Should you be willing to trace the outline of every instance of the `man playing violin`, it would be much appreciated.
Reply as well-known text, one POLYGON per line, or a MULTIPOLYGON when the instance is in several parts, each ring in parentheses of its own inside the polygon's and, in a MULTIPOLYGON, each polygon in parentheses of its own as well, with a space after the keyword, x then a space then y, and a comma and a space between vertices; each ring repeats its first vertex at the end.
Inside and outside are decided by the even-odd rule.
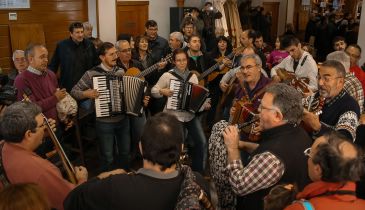
MULTIPOLYGON (((67 195, 76 185, 69 182, 63 178, 60 171, 57 167, 47 160, 42 158, 33 152, 41 144, 45 134, 45 130, 47 125, 41 113, 41 109, 38 105, 28 102, 17 102, 6 108, 1 118, 0 123, 0 131, 4 138, 5 142, 0 144, 0 189, 9 184, 22 183, 37 183, 47 195, 52 208, 63 209, 63 201, 67 195)), ((86 168, 82 167, 75 167, 75 174, 77 185, 87 181, 88 175, 86 168)))
POLYGON ((355 140, 356 136, 356 129, 358 125, 358 121, 360 114, 360 109, 358 104, 353 97, 348 94, 344 88, 346 72, 344 67, 340 62, 333 60, 327 60, 322 65, 319 71, 318 80, 319 91, 317 94, 324 98, 325 98, 325 103, 322 109, 322 112, 319 116, 314 113, 306 111, 304 113, 303 122, 313 130, 312 134, 315 136, 321 136, 326 132, 332 130, 336 130, 343 134, 350 139, 355 140))
MULTIPOLYGON (((227 155, 221 158, 226 160, 224 164, 224 171, 228 176, 225 181, 235 195, 239 196, 237 200, 237 209, 263 209, 263 198, 276 183, 296 183, 299 188, 303 188, 309 180, 306 174, 306 159, 303 154, 304 150, 310 147, 312 141, 306 132, 301 128, 296 125, 302 117, 303 109, 301 101, 301 95, 293 87, 280 83, 268 87, 261 101, 259 108, 259 125, 262 138, 260 144, 240 140, 239 130, 235 124, 224 128, 213 127, 223 133, 223 140, 222 133, 217 133, 210 137, 209 143, 220 143, 212 140, 219 138, 223 141, 225 145, 222 149, 221 153, 227 155), (240 154, 240 149, 250 153, 250 157, 247 164, 242 162, 240 154)), ((210 149, 214 145, 209 145, 210 149)))

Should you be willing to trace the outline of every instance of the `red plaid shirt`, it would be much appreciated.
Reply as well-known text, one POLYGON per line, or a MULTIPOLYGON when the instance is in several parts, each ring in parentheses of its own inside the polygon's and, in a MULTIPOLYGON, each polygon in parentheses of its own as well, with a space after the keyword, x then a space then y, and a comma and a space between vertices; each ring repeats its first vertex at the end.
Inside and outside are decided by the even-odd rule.
POLYGON ((253 158, 246 167, 244 167, 241 160, 234 160, 228 164, 227 168, 229 175, 229 181, 231 185, 233 190, 237 195, 242 196, 249 194, 262 189, 265 189, 274 185, 280 180, 284 173, 285 169, 284 165, 275 155, 270 152, 265 152, 254 156, 253 158))

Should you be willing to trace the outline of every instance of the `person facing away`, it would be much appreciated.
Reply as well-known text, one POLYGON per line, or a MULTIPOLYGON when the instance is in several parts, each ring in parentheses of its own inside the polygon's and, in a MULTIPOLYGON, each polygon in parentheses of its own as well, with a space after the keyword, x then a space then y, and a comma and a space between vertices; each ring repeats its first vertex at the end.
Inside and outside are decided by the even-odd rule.
POLYGON ((86 209, 90 210, 103 209, 123 209, 127 210, 156 209, 178 209, 193 200, 197 201, 196 192, 200 193, 202 189, 206 193, 208 189, 202 177, 197 174, 191 172, 189 167, 178 164, 183 146, 184 139, 182 123, 173 115, 162 112, 153 116, 147 120, 139 145, 140 151, 143 157, 143 167, 136 172, 127 174, 125 173, 115 175, 102 179, 96 179, 86 183, 73 190, 66 199, 64 203, 65 209, 69 210, 86 209), (197 191, 187 193, 188 197, 183 196, 184 186, 188 186, 197 191))
POLYGON ((334 131, 326 134, 316 139, 312 146, 306 150, 305 154, 308 158, 308 173, 312 183, 308 184, 296 197, 299 201, 293 203, 285 208, 285 210, 303 210, 303 200, 307 201, 307 205, 311 205, 312 209, 321 210, 338 210, 347 209, 356 210, 365 209, 365 200, 356 197, 356 186, 355 182, 359 180, 364 171, 364 167, 362 158, 362 154, 358 148, 347 138, 339 133, 334 131))

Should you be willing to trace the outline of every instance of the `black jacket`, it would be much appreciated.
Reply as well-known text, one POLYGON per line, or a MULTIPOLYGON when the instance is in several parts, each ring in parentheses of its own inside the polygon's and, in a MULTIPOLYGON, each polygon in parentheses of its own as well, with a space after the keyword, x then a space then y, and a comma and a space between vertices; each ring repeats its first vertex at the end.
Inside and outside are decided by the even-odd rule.
POLYGON ((53 71, 57 73, 59 66, 61 72, 59 86, 65 88, 66 88, 69 93, 73 87, 79 80, 85 72, 100 63, 97 57, 96 50, 92 42, 87 39, 83 39, 81 43, 77 44, 70 38, 61 41, 57 44, 56 49, 50 63, 49 62, 48 68, 53 71))

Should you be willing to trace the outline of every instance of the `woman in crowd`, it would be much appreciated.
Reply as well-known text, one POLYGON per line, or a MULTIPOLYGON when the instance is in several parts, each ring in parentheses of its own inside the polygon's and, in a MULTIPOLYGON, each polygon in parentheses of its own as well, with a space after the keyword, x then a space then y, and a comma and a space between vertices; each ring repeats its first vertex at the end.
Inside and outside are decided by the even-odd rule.
POLYGON ((286 51, 281 49, 280 46, 280 37, 277 37, 276 40, 275 44, 275 48, 270 54, 267 59, 267 65, 269 69, 270 69, 278 64, 285 58, 289 55, 286 51))
POLYGON ((138 60, 142 65, 145 68, 143 69, 147 68, 155 63, 149 51, 148 50, 148 37, 143 35, 139 36, 138 35, 135 39, 135 47, 132 52, 132 59, 138 60))
MULTIPOLYGON (((223 62, 215 72, 211 73, 208 77, 208 87, 210 92, 211 104, 211 108, 207 117, 207 124, 210 131, 215 121, 216 113, 220 113, 224 110, 216 112, 220 96, 223 94, 219 86, 219 84, 223 76, 230 68, 232 63, 229 59, 225 58, 227 56, 232 53, 232 47, 231 43, 227 37, 223 36, 217 37, 217 42, 215 47, 210 53, 208 57, 213 59, 217 62, 223 62)), ((213 62, 210 66, 211 66, 215 63, 213 62)))
MULTIPOLYGON (((206 160, 207 154, 207 145, 205 135, 203 131, 202 126, 198 118, 192 113, 185 110, 170 110, 165 107, 163 111, 173 114, 177 117, 179 121, 183 123, 185 128, 187 131, 190 138, 194 143, 194 147, 190 152, 192 160, 192 168, 194 171, 203 172, 206 160)), ((188 56, 186 52, 182 49, 176 49, 173 54, 173 60, 175 67, 162 75, 156 84, 151 91, 153 97, 157 98, 166 97, 170 97, 173 95, 173 91, 170 88, 170 80, 178 80, 182 82, 188 82, 198 84, 198 79, 196 75, 191 73, 187 68, 188 64, 188 56)), ((206 107, 208 110, 209 106, 205 104, 206 107)))

